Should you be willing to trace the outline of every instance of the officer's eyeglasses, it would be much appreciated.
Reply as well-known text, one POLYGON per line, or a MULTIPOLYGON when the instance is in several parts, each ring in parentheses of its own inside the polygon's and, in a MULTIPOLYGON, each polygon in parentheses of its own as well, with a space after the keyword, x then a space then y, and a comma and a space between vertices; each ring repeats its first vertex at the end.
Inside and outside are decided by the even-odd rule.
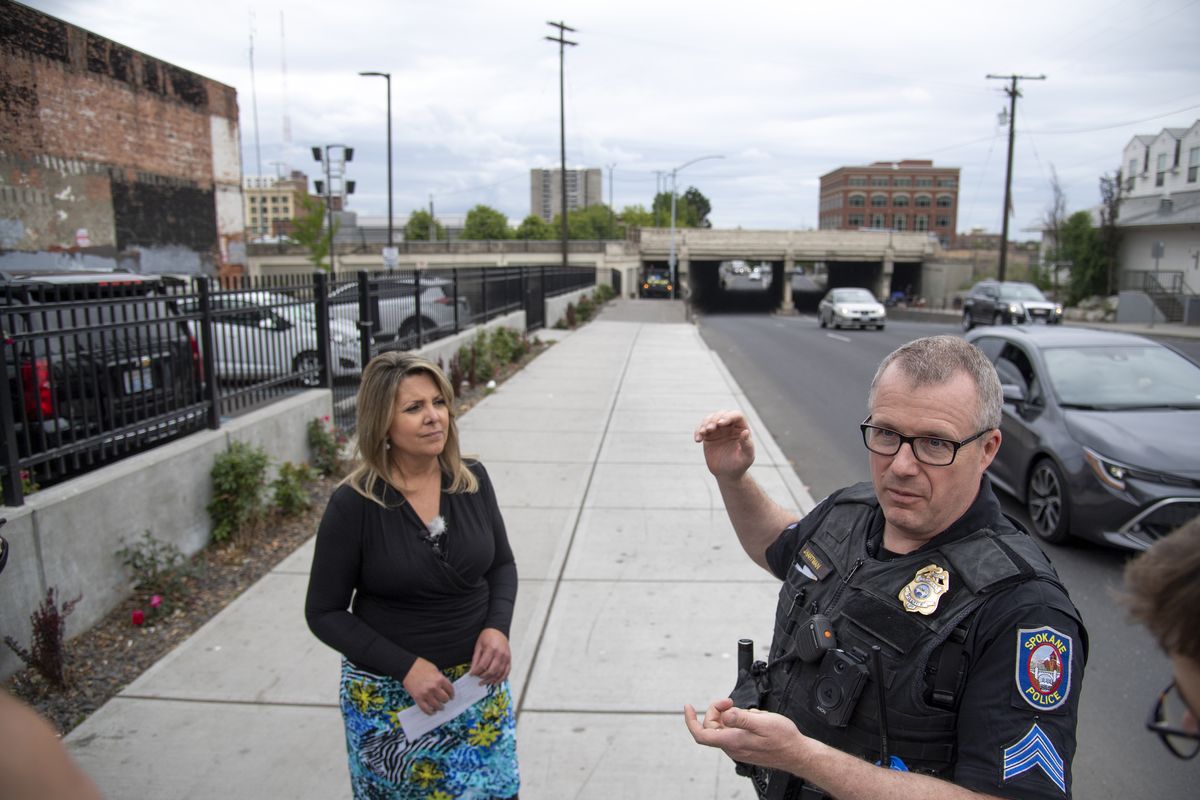
POLYGON ((1200 750, 1200 731, 1194 728, 1189 730, 1183 727, 1184 716, 1191 712, 1173 680, 1161 693, 1147 721, 1147 728, 1158 735, 1166 748, 1176 757, 1186 760, 1195 757, 1200 750))
POLYGON ((869 424, 870 416, 860 426, 862 433, 864 444, 868 450, 879 455, 888 456, 895 456, 905 443, 909 444, 916 459, 922 463, 933 466, 947 466, 953 463, 959 449, 983 436, 993 429, 985 429, 961 441, 955 441, 943 438, 924 436, 906 436, 892 430, 869 424))

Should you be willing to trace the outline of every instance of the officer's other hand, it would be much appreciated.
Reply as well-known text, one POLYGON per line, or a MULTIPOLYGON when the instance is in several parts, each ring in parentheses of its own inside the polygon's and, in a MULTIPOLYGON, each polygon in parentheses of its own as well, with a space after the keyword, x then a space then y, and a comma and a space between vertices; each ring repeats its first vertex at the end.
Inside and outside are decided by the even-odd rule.
POLYGON ((734 707, 732 700, 726 698, 712 702, 701 721, 691 705, 686 705, 684 711, 685 722, 696 743, 719 748, 735 761, 776 769, 795 771, 797 764, 797 748, 803 738, 793 722, 783 715, 757 710, 747 710, 734 707))
POLYGON ((419 708, 427 715, 431 715, 442 709, 445 704, 454 696, 453 684, 432 662, 418 657, 402 681, 404 688, 413 698, 419 708))
POLYGON ((754 461, 754 446, 749 427, 742 413, 734 410, 711 413, 701 421, 694 431, 694 441, 702 443, 707 466, 711 473, 720 480, 735 480, 744 475, 754 461))

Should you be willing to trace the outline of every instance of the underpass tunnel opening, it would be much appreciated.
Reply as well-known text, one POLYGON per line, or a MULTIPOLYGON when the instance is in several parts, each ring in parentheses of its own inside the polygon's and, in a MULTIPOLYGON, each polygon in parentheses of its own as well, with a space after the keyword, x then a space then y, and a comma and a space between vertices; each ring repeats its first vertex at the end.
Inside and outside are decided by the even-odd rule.
POLYGON ((711 313, 715 312, 770 313, 781 305, 785 280, 783 262, 746 259, 717 261, 691 260, 687 278, 690 301, 697 310, 711 313))
POLYGON ((921 296, 921 263, 898 263, 894 265, 887 297, 882 299, 897 298, 911 303, 921 296))

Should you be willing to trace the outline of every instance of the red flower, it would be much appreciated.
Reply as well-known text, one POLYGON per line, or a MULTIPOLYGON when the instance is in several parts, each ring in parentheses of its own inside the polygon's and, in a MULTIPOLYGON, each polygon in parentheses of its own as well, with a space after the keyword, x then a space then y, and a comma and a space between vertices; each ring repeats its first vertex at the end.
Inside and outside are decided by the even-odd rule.
POLYGON ((156 594, 151 597, 149 602, 151 607, 155 609, 159 608, 162 603, 162 597, 156 594))
POLYGON ((135 609, 132 613, 132 624, 136 626, 142 626, 145 620, 145 613, 140 609, 135 609))

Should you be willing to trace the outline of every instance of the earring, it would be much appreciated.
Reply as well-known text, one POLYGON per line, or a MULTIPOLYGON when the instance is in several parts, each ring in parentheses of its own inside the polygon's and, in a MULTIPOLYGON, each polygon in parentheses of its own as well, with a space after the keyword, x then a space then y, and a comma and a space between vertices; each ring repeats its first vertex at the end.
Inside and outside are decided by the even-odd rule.
POLYGON ((385 450, 389 450, 391 449, 391 445, 390 441, 386 441, 385 440, 384 445, 385 450))

